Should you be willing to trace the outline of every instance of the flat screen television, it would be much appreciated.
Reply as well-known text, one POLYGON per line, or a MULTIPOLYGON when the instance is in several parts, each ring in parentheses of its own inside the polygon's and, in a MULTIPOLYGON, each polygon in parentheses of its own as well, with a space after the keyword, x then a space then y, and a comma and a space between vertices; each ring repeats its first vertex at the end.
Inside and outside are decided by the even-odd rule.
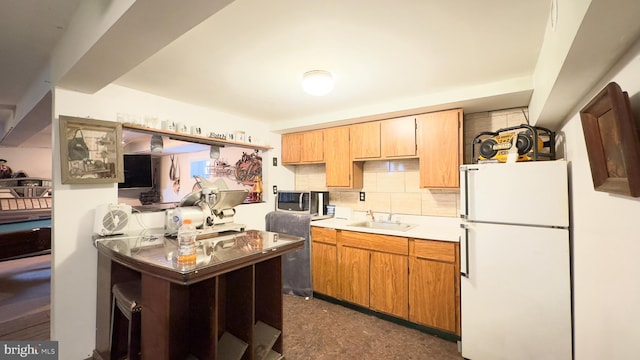
POLYGON ((124 178, 124 182, 118 184, 118 188, 151 188, 153 185, 153 179, 152 160, 151 155, 141 154, 123 154, 124 178))

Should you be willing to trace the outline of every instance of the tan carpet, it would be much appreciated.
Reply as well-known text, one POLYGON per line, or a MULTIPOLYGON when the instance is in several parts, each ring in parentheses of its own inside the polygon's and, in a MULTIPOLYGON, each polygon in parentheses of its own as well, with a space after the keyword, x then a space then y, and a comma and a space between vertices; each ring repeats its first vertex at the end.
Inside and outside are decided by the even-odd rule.
POLYGON ((463 359, 457 350, 457 344, 425 333, 338 305, 317 299, 305 300, 299 297, 284 295, 284 355, 287 360, 316 360, 343 359, 347 360, 366 359, 374 360, 383 359, 432 359, 436 360, 463 359))

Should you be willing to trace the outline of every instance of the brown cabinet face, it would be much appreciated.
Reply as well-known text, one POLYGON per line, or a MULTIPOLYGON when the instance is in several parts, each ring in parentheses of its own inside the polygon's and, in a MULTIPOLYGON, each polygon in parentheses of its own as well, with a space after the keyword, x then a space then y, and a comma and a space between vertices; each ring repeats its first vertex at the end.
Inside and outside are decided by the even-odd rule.
POLYGON ((333 297, 337 297, 337 246, 313 241, 312 244, 312 276, 313 290, 320 293, 333 297))
POLYGON ((381 155, 383 158, 406 157, 412 157, 416 155, 416 116, 408 116, 410 117, 405 117, 381 121, 381 155))
POLYGON ((286 134, 282 135, 281 139, 282 147, 282 164, 295 164, 301 162, 302 134, 300 133, 295 133, 293 134, 286 134))
POLYGON ((314 291, 379 312, 387 314, 436 329, 460 335, 459 245, 452 242, 405 238, 403 237, 312 227, 312 272, 314 291))
POLYGON ((408 256, 374 252, 372 251, 370 261, 370 305, 371 309, 393 315, 404 319, 408 318, 408 256))
POLYGON ((381 154, 381 145, 380 141, 381 137, 381 132, 380 121, 372 122, 357 124, 351 126, 351 146, 353 159, 359 159, 363 160, 380 158, 381 154))
POLYGON ((409 244, 409 321, 435 328, 460 335, 460 282, 459 247, 458 243, 416 239, 410 239, 409 244))
POLYGON ((459 167, 462 162, 462 110, 452 110, 418 115, 416 119, 417 123, 418 153, 420 161, 420 188, 459 188, 459 167))
POLYGON ((304 131, 302 139, 302 162, 324 162, 324 152, 323 133, 322 129, 317 131, 305 132, 304 131))
POLYGON ((326 169, 326 187, 352 188, 362 188, 362 163, 353 162, 350 153, 350 126, 324 129, 324 142, 326 169))
POLYGON ((369 307, 369 251, 361 249, 338 245, 338 298, 367 308, 369 307))
POLYGON ((323 131, 319 130, 315 131, 287 134, 282 135, 282 160, 283 164, 323 163, 324 159, 324 154, 323 131))
POLYGON ((409 303, 409 320, 418 323, 450 332, 456 332, 456 323, 455 290, 453 284, 455 275, 455 265, 434 261, 415 258, 410 258, 409 303))
POLYGON ((416 156, 416 127, 415 116, 398 118, 351 125, 351 142, 352 156, 354 160, 367 160, 393 158, 404 158, 416 156))

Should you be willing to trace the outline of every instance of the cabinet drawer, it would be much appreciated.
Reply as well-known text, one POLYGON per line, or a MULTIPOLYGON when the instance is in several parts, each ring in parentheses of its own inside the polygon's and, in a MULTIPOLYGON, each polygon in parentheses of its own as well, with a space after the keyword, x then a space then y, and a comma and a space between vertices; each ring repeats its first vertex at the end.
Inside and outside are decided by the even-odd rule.
POLYGON ((313 242, 319 242, 331 244, 337 244, 336 237, 336 229, 317 227, 311 226, 311 238, 313 242))
POLYGON ((455 262, 456 258, 455 251, 456 248, 455 243, 451 242, 412 239, 410 246, 410 255, 420 258, 450 262, 455 262))
POLYGON ((394 236, 375 234, 346 231, 340 231, 338 236, 339 240, 339 245, 365 249, 368 250, 392 253, 402 255, 408 255, 408 238, 394 236))

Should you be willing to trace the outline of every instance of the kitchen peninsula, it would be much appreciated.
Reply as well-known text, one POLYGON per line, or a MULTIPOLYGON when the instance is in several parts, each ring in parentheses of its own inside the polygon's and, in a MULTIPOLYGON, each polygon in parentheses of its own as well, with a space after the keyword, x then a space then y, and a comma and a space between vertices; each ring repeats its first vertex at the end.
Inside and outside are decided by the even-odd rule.
MULTIPOLYGON (((114 284, 138 280, 141 285, 141 347, 142 359, 183 359, 192 356, 202 359, 221 358, 220 349, 226 346, 221 339, 231 334, 248 348, 245 359, 254 359, 254 349, 259 348, 261 336, 254 328, 259 323, 263 329, 265 324, 279 335, 282 330, 282 270, 281 255, 302 248, 305 239, 287 235, 253 230, 228 234, 198 241, 198 257, 195 269, 181 270, 175 262, 173 255, 178 248, 175 240, 164 236, 162 229, 147 230, 134 234, 93 239, 98 251, 97 321, 95 359, 111 359, 109 339, 112 303, 112 288, 114 284)), ((282 336, 272 336, 267 348, 282 354, 282 336)))

